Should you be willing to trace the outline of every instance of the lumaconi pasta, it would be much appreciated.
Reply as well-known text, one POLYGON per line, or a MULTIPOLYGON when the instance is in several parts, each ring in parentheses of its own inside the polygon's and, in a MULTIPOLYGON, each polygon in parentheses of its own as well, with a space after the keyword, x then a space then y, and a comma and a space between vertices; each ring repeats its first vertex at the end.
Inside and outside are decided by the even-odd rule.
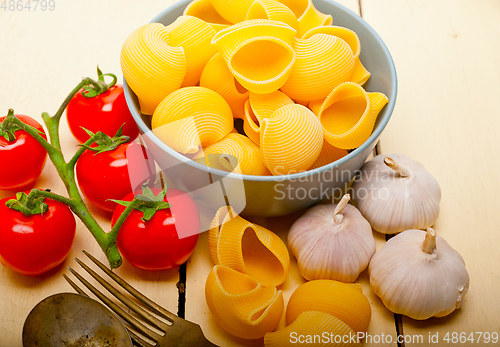
POLYGON ((248 175, 272 175, 265 166, 260 148, 247 137, 243 135, 231 133, 221 140, 205 148, 204 153, 205 159, 195 156, 193 159, 208 166, 215 168, 222 168, 226 171, 232 172, 236 170, 237 173, 248 175))
POLYGON ((186 59, 187 69, 185 77, 180 87, 191 86, 198 84, 203 69, 207 62, 217 53, 217 49, 211 43, 212 38, 215 36, 216 32, 209 24, 198 18, 190 16, 179 16, 175 22, 166 27, 168 32, 169 42, 172 46, 178 46, 183 47, 186 59))
POLYGON ((286 313, 286 322, 287 326, 293 323, 301 313, 308 311, 319 311, 327 313, 338 318, 345 323, 356 332, 366 332, 370 322, 371 316, 371 307, 368 300, 362 291, 361 285, 356 283, 350 284, 332 280, 314 280, 305 283, 298 287, 291 296, 288 303, 286 313))
POLYGON ((120 60, 121 64, 121 68, 127 82, 138 98, 142 114, 152 115, 156 107, 166 96, 180 87, 186 73, 186 61, 183 47, 173 47, 169 45, 168 32, 162 24, 155 23, 145 25, 136 30, 127 38, 122 47, 120 60))
POLYGON ((268 94, 258 94, 250 92, 249 100, 245 105, 245 115, 243 128, 246 134, 255 144, 260 145, 260 124, 265 118, 269 118, 279 108, 286 105, 293 104, 293 101, 281 91, 278 90, 268 94))
POLYGON ((294 104, 281 107, 274 112, 272 117, 264 119, 261 123, 260 134, 260 143, 263 154, 265 164, 273 175, 282 175, 307 170, 319 156, 323 142, 323 133, 320 122, 310 109, 298 104, 294 104))
POLYGON ((294 47, 297 55, 297 60, 292 69, 290 76, 281 89, 286 94, 294 100, 311 101, 325 98, 337 85, 350 79, 354 71, 354 60, 352 51, 348 44, 343 40, 335 36, 324 34, 316 34, 307 39, 296 39, 294 47))
POLYGON ((321 33, 335 36, 340 38, 344 40, 350 47, 353 52, 353 57, 355 62, 353 75, 349 80, 362 86, 369 78, 371 74, 366 69, 361 62, 359 57, 360 55, 361 47, 358 35, 353 31, 347 28, 335 26, 320 26, 322 27, 317 27, 310 30, 302 37, 304 38, 308 38, 315 34, 321 33))
POLYGON ((152 119, 152 129, 154 134, 161 140, 173 149, 184 154, 198 152, 200 146, 206 147, 220 140, 232 131, 233 127, 233 118, 230 107, 224 99, 217 93, 207 88, 201 87, 186 87, 177 90, 169 95, 159 104, 154 113, 152 119))
POLYGON ((249 97, 249 91, 242 86, 238 82, 231 73, 221 55, 218 53, 211 59, 210 59, 203 70, 200 80, 200 86, 214 90, 226 100, 231 108, 234 118, 244 118, 244 105, 249 97))
POLYGON ((290 347, 299 345, 298 336, 322 336, 321 341, 315 341, 314 346, 327 346, 358 347, 362 344, 356 342, 356 338, 353 342, 351 337, 357 334, 348 325, 338 318, 324 312, 318 311, 306 311, 299 314, 295 321, 286 328, 273 332, 266 333, 264 337, 264 345, 267 347, 290 347), (326 331, 329 334, 326 339, 324 334, 326 331), (341 343, 334 343, 339 341, 341 343))
POLYGON ((220 31, 215 36, 212 41, 217 47, 235 78, 247 89, 256 93, 270 93, 280 88, 286 81, 296 60, 296 55, 292 45, 296 31, 284 23, 270 20, 256 19, 242 22, 220 31))
POLYGON ((216 10, 213 5, 211 0, 194 0, 187 6, 183 13, 185 15, 193 16, 201 19, 210 24, 215 31, 219 31, 231 25, 232 24, 221 16, 216 10))
POLYGON ((227 20, 232 23, 237 23, 245 20, 247 14, 249 9, 253 2, 253 0, 211 0, 214 7, 221 16, 227 20))
POLYGON ((348 150, 337 148, 328 143, 325 138, 320 154, 315 162, 310 166, 309 170, 315 169, 334 162, 340 159, 348 154, 348 150))
POLYGON ((278 21, 282 22, 289 25, 293 28, 298 31, 299 29, 299 24, 297 18, 293 12, 289 8, 283 4, 277 1, 273 0, 255 0, 247 13, 246 20, 255 19, 266 19, 278 21))
POLYGON ((277 290, 275 286, 264 286, 254 278, 222 265, 216 265, 211 271, 206 281, 205 294, 207 304, 214 318, 220 326, 230 333, 241 338, 250 339, 262 338, 266 333, 275 330, 282 316, 284 308, 283 294, 281 290, 277 290))
POLYGON ((373 129, 378 114, 388 101, 387 97, 381 93, 367 93, 362 87, 355 83, 351 82, 345 82, 334 89, 324 101, 315 101, 310 104, 310 108, 318 117, 323 127, 325 139, 332 145, 339 148, 348 149, 356 148, 368 139, 373 129))
POLYGON ((291 9, 294 13, 298 19, 299 25, 299 30, 297 34, 299 38, 312 28, 319 26, 331 25, 332 21, 332 16, 324 14, 318 11, 314 6, 312 0, 278 0, 282 3, 291 9))
POLYGON ((231 206, 222 206, 217 212, 211 224, 209 232, 209 249, 214 264, 224 265, 240 272, 245 273, 255 278, 265 286, 271 285, 277 286, 283 283, 288 275, 290 260, 289 254, 286 246, 280 238, 269 230, 261 226, 249 222, 234 213, 231 206))

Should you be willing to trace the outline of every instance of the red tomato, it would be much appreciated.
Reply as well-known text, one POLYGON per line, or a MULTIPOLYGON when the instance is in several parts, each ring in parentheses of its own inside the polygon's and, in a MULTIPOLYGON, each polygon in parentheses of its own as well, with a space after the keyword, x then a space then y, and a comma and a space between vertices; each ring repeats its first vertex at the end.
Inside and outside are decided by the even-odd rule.
POLYGON ((123 135, 129 136, 132 141, 138 136, 139 132, 138 128, 127 106, 124 94, 123 87, 119 85, 114 85, 107 92, 92 98, 85 98, 80 92, 75 95, 68 105, 66 113, 70 130, 76 139, 82 144, 89 139, 89 135, 80 127, 86 128, 94 133, 101 131, 110 137, 114 136, 121 126, 125 123, 123 130, 123 135))
MULTIPOLYGON (((177 267, 186 262, 193 252, 197 242, 200 226, 200 219, 197 205, 190 195, 180 190, 168 189, 167 196, 163 199, 171 204, 170 208, 157 211, 151 220, 142 221, 143 213, 137 210, 132 211, 120 229, 117 239, 117 245, 122 256, 134 267, 145 270, 164 270, 177 267)), ((126 207, 119 204, 112 215, 112 225, 114 225, 126 207)), ((133 192, 125 197, 123 201, 132 201, 134 197, 133 192)), ((153 187, 152 192, 156 195, 162 190, 153 187)))
POLYGON ((83 194, 92 205, 106 211, 113 212, 117 204, 107 199, 119 200, 141 185, 144 181, 155 175, 155 164, 145 147, 136 143, 127 143, 119 146, 114 150, 98 153, 88 150, 79 158, 76 167, 76 172, 79 186, 83 194))
MULTIPOLYGON (((45 165, 47 157, 47 152, 35 139, 26 132, 18 129, 15 133, 15 141, 9 142, 3 137, 0 137, 0 161, 1 165, 0 174, 0 190, 6 190, 23 188, 33 183, 40 175, 45 165)), ((46 139, 46 136, 41 125, 35 120, 28 116, 22 115, 15 115, 24 123, 30 125, 42 132, 42 136, 46 139)), ((6 117, 0 117, 1 124, 6 117)))
POLYGON ((0 200, 0 262, 5 266, 24 275, 39 275, 55 267, 63 262, 69 253, 75 236, 76 222, 73 214, 67 205, 48 199, 43 200, 49 207, 48 211, 40 215, 26 216, 20 212, 9 208, 5 205, 8 200, 15 197, 0 200))

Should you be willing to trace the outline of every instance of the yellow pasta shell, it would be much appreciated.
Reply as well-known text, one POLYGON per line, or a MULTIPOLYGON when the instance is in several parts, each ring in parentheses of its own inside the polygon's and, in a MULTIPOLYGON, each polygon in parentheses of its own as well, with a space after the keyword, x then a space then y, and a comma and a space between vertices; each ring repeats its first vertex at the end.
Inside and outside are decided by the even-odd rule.
POLYGON ((323 127, 325 139, 332 145, 339 148, 348 149, 352 149, 358 147, 367 140, 373 129, 378 114, 388 101, 388 98, 382 93, 367 93, 362 87, 355 83, 351 82, 346 82, 336 87, 323 102, 319 101, 311 102, 310 107, 320 120, 323 127))
POLYGON ((289 8, 283 4, 277 1, 273 0, 255 0, 251 6, 246 16, 246 20, 255 19, 266 19, 278 21, 282 22, 287 24, 296 30, 300 29, 299 28, 299 24, 297 18, 293 12, 289 8))
POLYGON ((277 286, 283 283, 288 275, 290 259, 286 245, 276 234, 261 226, 249 222, 234 213, 232 208, 225 206, 219 209, 211 224, 209 232, 209 245, 210 253, 215 264, 227 266, 235 270, 249 275, 261 282, 263 286, 272 285, 277 286))
POLYGON ((247 14, 249 9, 253 2, 253 0, 211 0, 214 7, 221 16, 227 20, 232 23, 237 23, 245 20, 247 14))
POLYGON ((270 20, 256 19, 242 22, 220 31, 215 36, 212 41, 217 47, 227 64, 231 72, 241 85, 252 92, 264 94, 272 92, 280 88, 286 81, 296 60, 296 55, 292 45, 296 31, 284 23, 270 20))
POLYGON ((281 107, 273 113, 272 117, 264 119, 261 123, 260 132, 260 143, 264 158, 264 162, 273 175, 280 175, 293 173, 306 170, 315 162, 319 155, 323 144, 323 132, 319 121, 312 111, 302 105, 296 104, 281 107))
POLYGON ((273 113, 281 107, 286 105, 290 105, 295 103, 288 97, 289 96, 278 90, 271 93, 265 94, 250 93, 249 97, 250 105, 252 109, 253 113, 259 122, 262 122, 266 118, 271 117, 273 113))
POLYGON ((182 83, 181 87, 198 85, 203 69, 207 62, 217 53, 217 49, 211 43, 213 37, 215 36, 216 32, 209 24, 198 18, 191 16, 179 16, 173 23, 166 27, 168 31, 169 43, 173 46, 183 47, 186 59, 187 69, 185 77, 182 83))
POLYGON ((159 104, 152 117, 152 129, 154 134, 171 148, 183 154, 198 152, 200 146, 205 147, 210 145, 218 141, 230 133, 233 128, 233 119, 230 107, 224 99, 217 93, 207 88, 201 87, 186 87, 177 90, 169 95, 159 104))
POLYGON ((169 43, 168 32, 162 24, 156 23, 145 25, 134 31, 125 41, 122 48, 120 57, 121 69, 128 84, 137 96, 139 101, 142 114, 152 115, 158 104, 169 94, 180 87, 186 73, 186 60, 183 47, 172 47, 169 43))
POLYGON ((219 31, 231 25, 232 24, 221 16, 216 10, 213 5, 211 0, 194 0, 188 4, 183 13, 185 15, 196 17, 201 19, 211 25, 215 31, 219 31))
POLYGON ((357 336, 355 332, 345 323, 336 317, 320 311, 305 311, 300 314, 292 324, 285 328, 275 332, 267 333, 264 337, 264 346, 270 347, 315 346, 333 347, 334 346, 341 347, 357 347, 362 345, 352 341, 358 341, 356 337, 353 340, 352 336, 357 336), (302 336, 303 343, 292 338, 302 336), (314 339, 315 335, 320 337, 320 339, 314 339), (307 340, 307 336, 311 336, 311 340, 307 340))
POLYGON ((343 40, 335 36, 324 34, 316 34, 307 39, 296 39, 294 47, 297 55, 297 60, 286 83, 282 86, 281 90, 294 100, 311 101, 324 98, 338 85, 349 80, 354 72, 354 60, 352 51, 348 44, 343 40))
POLYGON ((283 314, 284 306, 282 291, 278 291, 275 286, 264 286, 251 276, 244 274, 222 265, 216 265, 211 271, 206 281, 205 294, 207 304, 214 318, 220 326, 230 333, 241 338, 248 339, 262 338, 266 333, 275 330, 283 314))
POLYGON ((239 173, 247 175, 272 175, 264 164, 260 148, 244 135, 231 133, 223 139, 205 148, 204 153, 207 158, 206 162, 208 166, 216 168, 223 167, 225 171, 233 172, 235 170, 239 173), (212 166, 214 162, 217 162, 216 167, 212 166))
POLYGON ((345 323, 356 332, 366 332, 370 323, 371 315, 371 307, 369 301, 363 293, 359 284, 348 284, 332 280, 315 280, 305 283, 298 287, 291 296, 288 303, 286 315, 286 322, 287 326, 293 323, 301 313, 308 311, 319 311, 327 313, 339 319, 345 323))
POLYGON ((309 169, 310 170, 324 166, 334 162, 340 159, 348 154, 347 150, 334 147, 325 140, 324 140, 322 148, 317 160, 313 163, 309 169))
POLYGON ((361 47, 360 41, 358 35, 352 30, 344 27, 336 26, 319 26, 311 29, 304 34, 302 38, 307 39, 311 37, 316 34, 325 34, 335 36, 340 38, 346 42, 352 50, 354 59, 358 58, 360 53, 361 47))
POLYGON ((367 81, 370 78, 371 74, 363 65, 361 62, 359 57, 355 58, 355 63, 354 72, 350 80, 355 83, 360 84, 358 85, 363 86, 367 81))
POLYGON ((248 99, 244 106, 245 114, 244 119, 243 128, 245 135, 249 138, 258 146, 260 146, 260 124, 255 115, 250 105, 250 101, 248 99))
POLYGON ((226 100, 231 108, 234 118, 244 118, 244 105, 249 97, 249 92, 242 86, 237 81, 231 73, 226 64, 226 63, 220 54, 217 54, 210 59, 203 70, 200 80, 200 86, 214 90, 226 100))
POLYGON ((320 26, 324 26, 332 24, 332 16, 324 14, 318 11, 314 6, 312 0, 278 0, 291 9, 294 13, 298 19, 299 25, 299 30, 297 34, 298 37, 302 37, 306 32, 315 27, 320 26))

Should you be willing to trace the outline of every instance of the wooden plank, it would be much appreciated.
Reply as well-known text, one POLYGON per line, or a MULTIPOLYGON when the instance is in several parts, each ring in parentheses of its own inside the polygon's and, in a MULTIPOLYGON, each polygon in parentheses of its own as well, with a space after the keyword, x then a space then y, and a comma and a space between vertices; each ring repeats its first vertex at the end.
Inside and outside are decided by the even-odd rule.
MULTIPOLYGON (((496 246, 500 240, 500 228, 497 222, 497 197, 500 187, 500 149, 498 137, 500 122, 498 115, 498 90, 500 50, 496 43, 500 34, 500 3, 494 0, 476 1, 389 0, 373 1, 364 0, 362 4, 364 17, 382 37, 391 51, 398 71, 399 93, 394 115, 382 137, 384 153, 401 152, 421 162, 439 180, 442 190, 441 212, 435 227, 438 234, 445 238, 464 258, 470 277, 470 288, 461 308, 446 318, 432 319, 420 322, 404 317, 404 335, 423 335, 425 343, 420 345, 437 345, 428 343, 428 334, 439 334, 441 344, 446 333, 498 332, 500 298, 497 291, 500 286, 499 253, 496 246)), ((482 340, 474 344, 488 345, 482 340)), ((464 345, 473 345, 469 340, 464 345)))
MULTIPOLYGON (((119 54, 123 41, 136 28, 149 21, 175 1, 150 1, 141 4, 131 0, 110 0, 106 1, 91 0, 83 2, 56 1, 56 9, 52 11, 11 12, 0 10, 0 48, 0 115, 6 115, 9 108, 14 108, 17 113, 30 115, 41 123, 41 111, 54 113, 66 96, 84 76, 95 77, 97 64, 106 72, 113 72, 122 80, 119 62, 119 54)), ((31 309, 40 301, 50 295, 61 292, 74 292, 61 275, 70 273, 65 267, 70 266, 83 273, 73 258, 87 259, 80 251, 85 249, 102 261, 106 261, 104 255, 86 228, 78 221, 76 238, 71 253, 63 264, 46 274, 35 277, 25 277, 0 266, 0 329, 2 333, 0 347, 20 347, 24 321, 31 309)), ((125 263, 117 272, 144 294, 173 312, 177 313, 178 299, 176 284, 178 277, 178 270, 149 273, 137 270, 125 263)), ((52 188, 54 192, 65 195, 64 187, 51 163, 47 163, 46 167, 35 187, 52 188)), ((77 143, 70 134, 65 117, 63 117, 61 127, 61 142, 67 159, 75 152, 77 143)), ((110 215, 91 209, 102 226, 109 230, 110 215)), ((0 198, 14 195, 14 191, 0 191, 0 198)))

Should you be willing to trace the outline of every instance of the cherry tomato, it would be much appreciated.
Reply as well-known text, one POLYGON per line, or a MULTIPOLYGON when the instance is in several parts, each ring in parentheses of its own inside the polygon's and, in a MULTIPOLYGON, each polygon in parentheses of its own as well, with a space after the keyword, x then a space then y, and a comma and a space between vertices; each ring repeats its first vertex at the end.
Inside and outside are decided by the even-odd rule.
POLYGON ((136 143, 127 143, 120 145, 114 150, 104 152, 97 154, 93 151, 87 150, 84 153, 79 159, 76 166, 76 172, 79 186, 83 194, 92 205, 100 209, 111 212, 116 208, 116 202, 106 200, 112 199, 119 200, 131 192, 156 173, 154 162, 145 147, 136 143))
POLYGON ((114 136, 121 126, 125 123, 123 130, 123 135, 129 136, 132 141, 138 136, 139 132, 138 128, 127 106, 124 94, 123 87, 119 85, 115 85, 106 92, 93 98, 86 98, 79 92, 70 101, 66 110, 69 128, 76 139, 82 144, 89 139, 89 136, 82 127, 95 133, 101 131, 110 137, 114 136))
MULTIPOLYGON (((193 252, 197 242, 200 226, 200 219, 197 205, 190 195, 180 190, 168 189, 167 194, 164 200, 170 203, 171 207, 167 209, 158 210, 150 220, 146 222, 142 220, 143 213, 137 210, 131 212, 118 232, 117 243, 118 248, 123 257, 134 267, 145 270, 164 270, 177 267, 186 262, 193 252)), ((119 204, 112 215, 112 225, 114 225, 126 207, 119 204)), ((125 197, 123 201, 132 201, 134 197, 133 192, 125 197)), ((162 190, 153 187, 152 192, 156 195, 162 190)))
POLYGON ((40 215, 26 216, 22 213, 7 207, 6 203, 11 198, 0 199, 0 262, 5 266, 19 273, 32 276, 41 274, 55 267, 63 262, 69 253, 75 236, 76 226, 75 218, 68 206, 56 201, 45 198, 44 203, 48 204, 49 210, 40 215))
MULTIPOLYGON (((7 141, 4 137, 0 137, 0 161, 1 165, 0 174, 0 189, 3 190, 17 189, 26 187, 33 183, 40 175, 45 165, 47 157, 47 152, 33 137, 23 130, 17 130, 15 133, 15 141, 7 141)), ((23 123, 31 125, 42 133, 41 135, 46 139, 46 136, 41 125, 35 120, 28 116, 22 115, 16 115, 23 123)), ((0 117, 1 124, 6 117, 0 117)))

